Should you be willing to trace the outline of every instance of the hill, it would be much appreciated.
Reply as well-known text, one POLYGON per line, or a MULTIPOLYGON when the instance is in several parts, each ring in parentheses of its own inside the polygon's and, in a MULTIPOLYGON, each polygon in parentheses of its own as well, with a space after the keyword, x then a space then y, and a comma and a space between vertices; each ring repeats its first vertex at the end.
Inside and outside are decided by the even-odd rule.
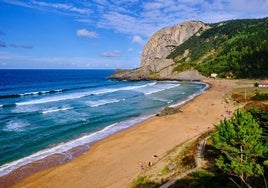
POLYGON ((210 24, 194 21, 185 22, 177 25, 164 28, 156 32, 149 40, 145 46, 142 54, 141 67, 128 71, 118 71, 112 78, 132 80, 149 79, 164 79, 187 80, 201 80, 213 73, 217 73, 220 77, 243 78, 261 78, 268 77, 268 17, 261 19, 252 19, 232 20, 210 24))
POLYGON ((169 54, 167 58, 170 59, 177 63, 177 67, 172 71, 181 71, 193 67, 205 76, 209 76, 213 72, 217 73, 220 77, 249 78, 253 78, 268 77, 268 18, 262 19, 233 20, 209 25, 210 29, 204 31, 199 35, 194 35, 182 44, 176 47, 173 52, 169 54), (181 58, 186 51, 188 51, 188 55, 181 58))

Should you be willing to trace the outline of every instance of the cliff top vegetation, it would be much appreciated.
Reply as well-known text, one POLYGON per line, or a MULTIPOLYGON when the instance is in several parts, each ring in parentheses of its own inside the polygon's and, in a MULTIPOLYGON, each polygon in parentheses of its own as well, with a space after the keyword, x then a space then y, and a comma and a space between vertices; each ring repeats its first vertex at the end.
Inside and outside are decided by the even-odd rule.
POLYGON ((210 29, 198 32, 183 43, 175 48, 168 56, 167 58, 172 59, 179 65, 172 71, 181 71, 193 67, 205 76, 209 76, 212 73, 217 73, 219 77, 242 78, 261 78, 268 77, 268 22, 268 18, 264 18, 262 19, 253 19, 233 20, 212 24, 208 24, 210 29), (187 50, 188 56, 183 56, 187 50))

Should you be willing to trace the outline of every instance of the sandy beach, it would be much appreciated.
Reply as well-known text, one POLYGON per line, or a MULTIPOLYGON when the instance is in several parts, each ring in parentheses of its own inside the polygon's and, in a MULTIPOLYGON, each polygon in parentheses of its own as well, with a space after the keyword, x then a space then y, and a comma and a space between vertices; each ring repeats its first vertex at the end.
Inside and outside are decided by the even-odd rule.
POLYGON ((58 166, 36 173, 16 184, 15 187, 92 187, 96 188, 111 187, 128 187, 132 180, 141 172, 140 162, 153 162, 157 159, 153 155, 161 156, 178 144, 182 143, 189 139, 206 131, 211 128, 227 115, 226 111, 230 110, 234 111, 234 105, 226 103, 223 97, 225 93, 236 87, 243 87, 234 80, 208 80, 205 82, 210 84, 211 88, 207 90, 201 95, 181 107, 182 112, 172 115, 160 117, 153 117, 133 127, 113 135, 94 144, 88 151, 69 163, 58 166))

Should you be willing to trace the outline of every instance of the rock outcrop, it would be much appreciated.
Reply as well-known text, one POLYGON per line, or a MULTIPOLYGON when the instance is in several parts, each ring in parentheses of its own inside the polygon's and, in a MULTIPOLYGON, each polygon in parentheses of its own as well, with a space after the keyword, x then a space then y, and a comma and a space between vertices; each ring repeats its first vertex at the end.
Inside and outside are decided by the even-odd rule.
POLYGON ((134 80, 155 79, 162 80, 166 79, 183 80, 202 80, 205 78, 195 70, 188 70, 183 72, 179 72, 173 71, 177 64, 171 59, 167 59, 167 56, 171 53, 175 46, 178 46, 184 42, 192 36, 202 30, 205 30, 207 27, 204 23, 196 21, 189 21, 180 24, 169 27, 164 28, 156 32, 149 40, 145 46, 142 53, 141 62, 141 66, 140 68, 128 71, 119 71, 114 75, 111 76, 111 78, 115 78, 123 80, 134 80))

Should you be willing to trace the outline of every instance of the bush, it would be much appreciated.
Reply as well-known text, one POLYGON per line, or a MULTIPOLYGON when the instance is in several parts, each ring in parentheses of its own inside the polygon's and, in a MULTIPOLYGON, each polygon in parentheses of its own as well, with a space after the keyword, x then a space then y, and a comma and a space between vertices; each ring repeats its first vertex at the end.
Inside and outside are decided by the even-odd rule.
POLYGON ((134 188, 155 188, 160 186, 161 185, 150 180, 151 179, 147 176, 140 176, 133 182, 132 183, 131 187, 134 188))
POLYGON ((252 100, 260 101, 263 100, 268 100, 268 93, 261 93, 257 92, 253 98, 252 96, 252 100))
POLYGON ((170 107, 166 107, 158 114, 157 115, 157 116, 161 116, 170 115, 180 112, 181 112, 181 110, 177 108, 170 107))

